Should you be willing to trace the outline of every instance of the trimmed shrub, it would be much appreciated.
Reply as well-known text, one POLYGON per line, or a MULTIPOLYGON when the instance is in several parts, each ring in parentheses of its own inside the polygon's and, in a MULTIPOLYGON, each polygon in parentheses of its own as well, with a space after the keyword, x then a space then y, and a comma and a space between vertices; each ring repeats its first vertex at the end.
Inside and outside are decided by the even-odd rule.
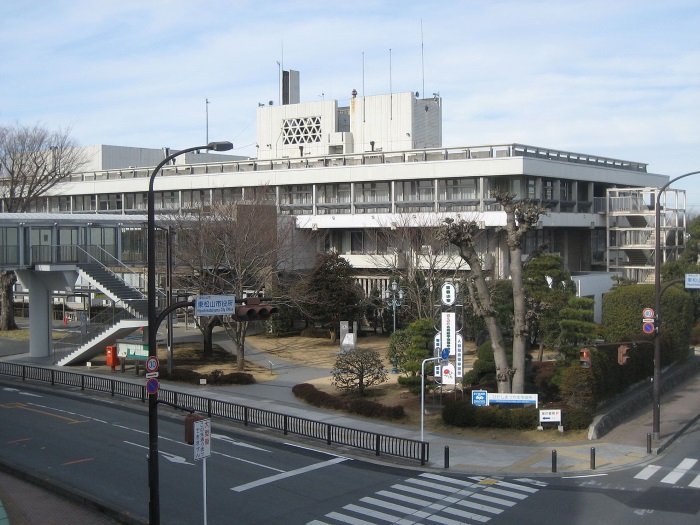
POLYGON ((348 412, 368 417, 387 419, 399 419, 405 417, 403 406, 399 405, 392 407, 388 407, 375 402, 360 398, 356 398, 349 401, 347 405, 348 412))
POLYGON ((200 377, 201 378, 207 377, 199 373, 189 369, 173 369, 171 374, 169 375, 168 379, 179 382, 199 384, 200 377))
POLYGON ((293 386, 292 392, 295 396, 300 398, 312 405, 321 408, 326 408, 340 410, 345 409, 345 403, 336 396, 319 390, 313 385, 304 383, 293 386))
POLYGON ((404 407, 400 405, 390 407, 362 398, 350 398, 348 399, 318 390, 315 386, 307 383, 296 384, 292 389, 294 395, 312 405, 317 407, 348 411, 348 412, 368 417, 387 419, 393 420, 405 417, 404 407))
POLYGON ((497 428, 533 429, 537 427, 539 418, 538 410, 531 406, 519 408, 510 408, 494 406, 476 407, 469 402, 463 401, 449 402, 443 409, 442 414, 443 421, 447 424, 462 427, 497 428))
POLYGON ((408 388, 411 393, 416 395, 420 395, 421 383, 421 375, 415 376, 402 376, 398 377, 398 383, 402 386, 408 388))

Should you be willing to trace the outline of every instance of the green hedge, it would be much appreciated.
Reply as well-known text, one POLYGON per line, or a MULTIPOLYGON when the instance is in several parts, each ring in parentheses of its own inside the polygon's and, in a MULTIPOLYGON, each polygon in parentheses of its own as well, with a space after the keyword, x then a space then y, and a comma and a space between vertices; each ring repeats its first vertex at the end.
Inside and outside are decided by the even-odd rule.
MULTIPOLYGON (((604 295, 602 314, 602 333, 606 342, 643 341, 639 346, 651 346, 654 336, 642 333, 642 312, 644 308, 654 308, 654 285, 630 285, 617 287, 604 295)), ((657 312, 660 316, 660 331, 662 355, 662 366, 666 366, 676 361, 686 359, 693 322, 693 302, 690 294, 683 290, 681 283, 668 288, 661 297, 661 312, 657 312)))
MULTIPOLYGON (((539 410, 533 407, 513 408, 494 406, 481 407, 473 405, 466 401, 455 401, 447 404, 442 410, 442 419, 447 424, 462 427, 491 428, 507 428, 523 430, 535 430, 539 424, 539 410)), ((566 430, 584 429, 588 427, 592 421, 592 415, 590 411, 584 409, 562 405, 552 407, 548 406, 545 408, 562 408, 562 424, 566 430)))
POLYGON ((363 416, 383 419, 394 420, 405 417, 404 407, 400 405, 394 406, 387 406, 362 398, 347 398, 327 393, 319 390, 313 385, 305 383, 295 385, 292 389, 294 395, 312 405, 322 408, 326 408, 345 411, 363 416))

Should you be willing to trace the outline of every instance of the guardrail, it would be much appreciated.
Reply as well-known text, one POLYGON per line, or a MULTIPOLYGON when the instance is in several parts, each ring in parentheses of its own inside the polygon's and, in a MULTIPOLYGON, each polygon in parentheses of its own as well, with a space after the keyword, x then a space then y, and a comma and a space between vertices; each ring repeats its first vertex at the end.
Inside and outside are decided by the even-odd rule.
MULTIPOLYGON (((292 434, 325 441, 327 445, 337 444, 374 452, 377 457, 383 454, 413 460, 419 460, 423 466, 429 461, 429 443, 330 424, 239 404, 161 388, 158 393, 159 400, 181 406, 192 407, 195 411, 206 414, 210 417, 218 417, 242 423, 246 426, 253 425, 281 431, 286 435, 292 434)), ((29 380, 77 388, 146 401, 147 395, 145 384, 141 385, 109 378, 54 369, 0 361, 0 375, 20 378, 24 381, 29 380)))

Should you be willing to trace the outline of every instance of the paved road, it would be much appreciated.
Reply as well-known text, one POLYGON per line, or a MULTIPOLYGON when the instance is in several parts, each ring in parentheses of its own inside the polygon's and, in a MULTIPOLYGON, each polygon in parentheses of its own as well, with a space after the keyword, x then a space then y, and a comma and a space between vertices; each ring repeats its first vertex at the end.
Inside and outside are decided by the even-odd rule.
MULTIPOLYGON (((433 461, 431 468, 442 468, 441 450, 449 446, 451 471, 456 472, 512 474, 525 473, 540 475, 551 471, 551 445, 537 446, 514 445, 506 443, 468 442, 448 436, 434 433, 425 435, 431 445, 433 461)), ((418 431, 317 410, 302 404, 291 395, 291 386, 304 380, 310 372, 294 365, 275 363, 279 366, 288 366, 279 378, 265 386, 265 391, 260 390, 260 385, 251 387, 193 388, 188 389, 201 395, 216 397, 238 403, 274 410, 350 427, 363 428, 380 433, 400 435, 404 437, 418 437, 418 431)), ((651 410, 646 410, 597 441, 557 446, 559 473, 590 472, 589 451, 592 446, 596 447, 598 472, 636 464, 644 465, 658 456, 646 453, 646 435, 651 432, 651 410)), ((662 398, 662 441, 653 444, 655 450, 674 438, 691 421, 700 417, 700 377, 696 376, 662 398)), ((14 483, 0 472, 0 500, 5 502, 6 509, 18 516, 12 523, 46 524, 51 522, 42 517, 32 518, 31 513, 40 510, 34 503, 28 489, 14 488, 14 483)), ((8 343, 0 340, 0 354, 13 361, 28 362, 27 350, 21 348, 21 343, 8 343)), ((249 348, 247 355, 252 358, 264 360, 266 356, 249 348)), ((70 508, 73 502, 60 500, 56 506, 70 508)), ((101 523, 91 517, 83 523, 101 523)), ((94 370, 97 374, 111 372, 94 370)), ((84 522, 71 520, 78 525, 84 522)), ((66 523, 58 519, 55 523, 66 523)))

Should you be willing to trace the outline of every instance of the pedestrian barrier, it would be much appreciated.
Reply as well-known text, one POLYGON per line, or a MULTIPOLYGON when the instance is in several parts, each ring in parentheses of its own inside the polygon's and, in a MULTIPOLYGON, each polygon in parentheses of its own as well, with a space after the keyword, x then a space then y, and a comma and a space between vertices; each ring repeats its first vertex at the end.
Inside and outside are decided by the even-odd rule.
MULTIPOLYGON (((191 408, 210 417, 217 417, 241 423, 246 426, 253 425, 281 431, 286 435, 292 434, 325 441, 328 446, 336 444, 374 452, 377 457, 383 454, 413 460, 419 460, 423 466, 429 461, 429 443, 421 441, 376 433, 317 421, 182 392, 160 388, 158 395, 159 399, 168 404, 191 408)), ((96 391, 143 401, 147 400, 146 386, 104 377, 61 370, 0 361, 0 375, 17 377, 22 379, 78 388, 82 390, 96 391)))

